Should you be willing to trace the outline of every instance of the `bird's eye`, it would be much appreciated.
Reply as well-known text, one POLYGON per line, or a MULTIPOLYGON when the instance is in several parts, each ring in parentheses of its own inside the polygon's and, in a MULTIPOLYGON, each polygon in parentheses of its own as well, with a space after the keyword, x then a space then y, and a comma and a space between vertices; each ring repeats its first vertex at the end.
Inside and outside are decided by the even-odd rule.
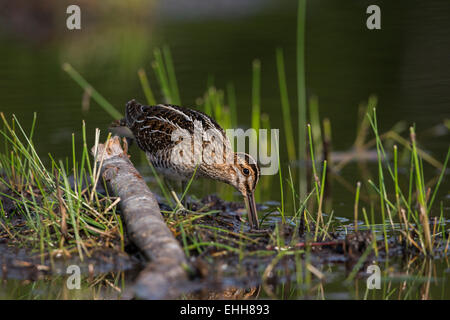
POLYGON ((247 175, 250 173, 250 172, 248 168, 244 168, 243 171, 244 174, 247 175))

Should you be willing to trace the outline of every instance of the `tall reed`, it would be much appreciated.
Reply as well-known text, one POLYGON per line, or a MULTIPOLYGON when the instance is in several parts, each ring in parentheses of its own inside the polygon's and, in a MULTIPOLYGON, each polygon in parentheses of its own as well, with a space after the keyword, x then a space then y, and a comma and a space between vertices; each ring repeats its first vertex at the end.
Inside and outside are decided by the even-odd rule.
POLYGON ((290 106, 286 81, 284 61, 283 52, 281 48, 277 48, 276 53, 276 58, 278 74, 278 79, 280 91, 280 96, 282 109, 284 130, 289 161, 293 161, 296 157, 294 137, 291 120, 292 116, 290 106))
POLYGON ((300 162, 299 171, 299 191, 300 197, 304 197, 307 191, 306 176, 306 168, 304 165, 306 161, 306 143, 307 139, 306 132, 306 95, 305 72, 305 36, 306 14, 306 0, 299 0, 298 3, 297 30, 297 93, 298 115, 298 161, 300 162))

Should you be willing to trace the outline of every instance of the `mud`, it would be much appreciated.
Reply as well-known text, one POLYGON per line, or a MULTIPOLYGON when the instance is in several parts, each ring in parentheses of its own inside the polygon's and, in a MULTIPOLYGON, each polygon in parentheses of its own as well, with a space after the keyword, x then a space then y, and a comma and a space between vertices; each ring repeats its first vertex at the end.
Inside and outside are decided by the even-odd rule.
MULTIPOLYGON (((377 241, 379 254, 376 261, 385 261, 384 241, 374 239, 371 231, 352 231, 352 226, 332 232, 328 238, 312 241, 311 235, 288 218, 284 224, 277 213, 271 213, 266 216, 261 230, 250 230, 244 219, 246 213, 242 203, 224 201, 215 196, 209 196, 199 201, 188 201, 188 207, 197 213, 180 211, 175 214, 164 214, 169 226, 179 241, 191 246, 195 244, 194 239, 198 242, 212 244, 189 250, 189 281, 180 285, 180 290, 187 298, 206 299, 251 299, 260 297, 261 292, 271 293, 280 285, 288 285, 297 280, 299 271, 305 278, 307 269, 312 270, 313 278, 321 280, 321 270, 326 266, 337 266, 342 271, 335 276, 349 275, 362 255, 369 249, 373 241, 377 241), (177 232, 173 225, 182 220, 195 217, 191 224, 186 226, 187 239, 183 239, 183 235, 177 232), (293 254, 282 255, 275 264, 274 259, 286 250, 293 254), (217 213, 205 214, 216 209, 217 213)), ((128 282, 133 279, 143 267, 145 261, 135 246, 126 239, 125 253, 109 248, 95 250, 91 257, 86 257, 82 262, 77 255, 67 256, 62 253, 51 257, 30 251, 27 247, 20 248, 8 238, 5 233, 0 232, 0 278, 36 280, 66 274, 67 266, 73 264, 79 265, 83 275, 87 277, 114 272, 127 271, 128 282)), ((392 238, 389 242, 389 256, 400 257, 416 253, 413 248, 406 248, 404 244, 396 242, 392 238)), ((375 258, 373 249, 359 267, 358 276, 375 258)), ((4 208, 11 214, 15 209, 15 204, 2 199, 4 208)), ((19 217, 9 221, 26 229, 24 222, 19 217)), ((258 210, 264 210, 268 207, 260 205, 258 210)), ((164 204, 160 204, 162 210, 168 209, 164 204)))
POLYGON ((62 276, 67 275, 67 267, 71 265, 76 265, 80 267, 81 274, 91 277, 106 273, 130 270, 139 270, 141 266, 140 260, 134 256, 125 253, 121 253, 114 250, 108 249, 94 251, 92 255, 81 260, 79 256, 74 256, 68 257, 61 254, 51 258, 47 257, 42 258, 40 254, 36 253, 26 248, 11 247, 6 243, 0 243, 0 279, 37 280, 50 276, 62 276))

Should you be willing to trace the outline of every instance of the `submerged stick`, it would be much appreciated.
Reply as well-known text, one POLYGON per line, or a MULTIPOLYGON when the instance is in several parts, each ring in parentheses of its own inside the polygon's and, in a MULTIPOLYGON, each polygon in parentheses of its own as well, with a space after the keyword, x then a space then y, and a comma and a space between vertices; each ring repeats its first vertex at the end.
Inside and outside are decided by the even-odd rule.
POLYGON ((186 258, 182 249, 163 220, 157 201, 147 185, 129 159, 126 150, 126 141, 123 150, 118 137, 113 137, 104 144, 98 144, 97 148, 93 147, 91 151, 101 167, 102 176, 106 182, 109 189, 113 194, 121 199, 120 204, 123 218, 127 228, 127 233, 132 241, 143 253, 150 262, 137 278, 134 288, 135 297, 147 299, 158 299, 173 298, 176 291, 175 283, 188 279, 184 268, 187 264, 186 258))

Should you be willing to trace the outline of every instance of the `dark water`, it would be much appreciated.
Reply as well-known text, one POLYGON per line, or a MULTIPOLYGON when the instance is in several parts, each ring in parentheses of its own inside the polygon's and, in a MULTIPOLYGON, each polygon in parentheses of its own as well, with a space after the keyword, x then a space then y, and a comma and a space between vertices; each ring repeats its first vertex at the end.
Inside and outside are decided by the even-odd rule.
MULTIPOLYGON (((71 133, 75 132, 80 141, 81 120, 85 119, 90 137, 95 127, 106 129, 112 119, 92 101, 89 112, 81 111, 82 90, 61 69, 62 62, 69 62, 101 93, 116 107, 123 111, 125 102, 133 98, 145 101, 136 72, 141 66, 146 69, 157 97, 161 98, 151 66, 153 48, 167 44, 171 48, 183 105, 195 107, 195 100, 204 93, 208 80, 223 89, 231 81, 236 88, 239 126, 248 127, 250 123, 251 89, 251 61, 257 57, 262 62, 262 111, 268 114, 273 128, 283 128, 275 59, 275 47, 284 48, 291 106, 295 112, 296 98, 295 49, 296 39, 296 1, 247 1, 236 3, 218 0, 216 8, 199 1, 181 5, 182 1, 170 1, 136 2, 135 6, 88 4, 82 5, 82 31, 70 31, 65 28, 64 5, 49 7, 37 5, 26 9, 10 3, 8 12, 3 11, 0 23, 0 109, 8 114, 15 113, 24 124, 30 123, 33 111, 38 113, 37 146, 43 156, 49 152, 60 158, 70 155, 71 133)), ((365 27, 367 1, 344 2, 331 1, 310 1, 307 8, 306 37, 306 81, 308 97, 315 94, 319 99, 321 116, 331 119, 334 150, 346 150, 351 147, 356 133, 358 105, 366 100, 370 94, 376 94, 379 100, 378 113, 381 131, 389 129, 401 119, 407 125, 416 124, 419 135, 450 117, 450 58, 450 23, 447 18, 450 10, 447 0, 428 3, 421 1, 378 1, 382 11, 382 30, 370 31, 365 27)), ((442 137, 424 133, 423 147, 442 162, 448 146, 448 131, 442 137)), ((341 173, 353 187, 359 178, 357 171, 353 168, 341 173)), ((262 200, 279 200, 279 188, 275 178, 273 192, 264 193, 262 200)), ((349 198, 345 191, 335 195, 340 199, 349 198)), ((281 136, 281 150, 285 141, 281 136)), ((294 128, 297 117, 293 114, 294 128)))
MULTIPOLYGON (((92 3, 82 0, 82 31, 68 31, 65 26, 65 9, 70 2, 60 1, 52 7, 37 3, 0 1, 0 110, 9 115, 15 113, 24 125, 30 125, 33 111, 38 117, 35 145, 43 158, 49 152, 57 158, 70 157, 72 132, 81 143, 81 120, 86 120, 90 143, 96 126, 105 131, 112 119, 91 100, 89 112, 81 109, 83 91, 61 69, 61 63, 69 62, 102 94, 122 112, 125 103, 132 98, 145 102, 136 71, 142 67, 146 70, 157 98, 161 97, 151 65, 153 48, 170 45, 183 106, 195 106, 196 99, 202 96, 209 82, 222 89, 231 81, 236 88, 239 126, 250 127, 252 60, 258 57, 262 65, 262 111, 268 114, 273 128, 283 128, 275 59, 275 48, 283 47, 292 111, 296 106, 296 1, 283 0, 237 1, 218 0, 213 4, 203 1, 166 0, 162 1, 136 1, 132 4, 115 2, 92 3)), ((378 121, 381 131, 387 130, 402 120, 407 126, 416 124, 421 147, 442 163, 447 152, 449 135, 442 122, 450 117, 450 5, 447 0, 429 1, 355 1, 322 0, 308 1, 306 19, 306 87, 308 96, 318 96, 321 116, 331 119, 333 150, 346 151, 352 146, 356 134, 358 106, 372 93, 378 96, 378 121), (371 31, 366 28, 366 9, 369 4, 379 4, 382 14, 382 30, 371 31)), ((353 190, 357 181, 366 181, 359 166, 351 164, 340 172, 341 179, 332 181, 332 207, 336 216, 351 218, 353 213, 353 190)), ((278 177, 262 177, 271 180, 261 193, 260 202, 280 200, 278 177)), ((444 199, 445 212, 448 213, 448 183, 445 178, 440 197, 444 199)), ((440 172, 430 167, 426 171, 430 180, 440 172)), ((199 196, 203 195, 200 182, 193 190, 199 196)), ((297 117, 295 112, 292 117, 295 130, 297 117)), ((283 151, 285 138, 281 135, 281 148, 283 151)), ((288 159, 282 158, 283 167, 288 159)))

